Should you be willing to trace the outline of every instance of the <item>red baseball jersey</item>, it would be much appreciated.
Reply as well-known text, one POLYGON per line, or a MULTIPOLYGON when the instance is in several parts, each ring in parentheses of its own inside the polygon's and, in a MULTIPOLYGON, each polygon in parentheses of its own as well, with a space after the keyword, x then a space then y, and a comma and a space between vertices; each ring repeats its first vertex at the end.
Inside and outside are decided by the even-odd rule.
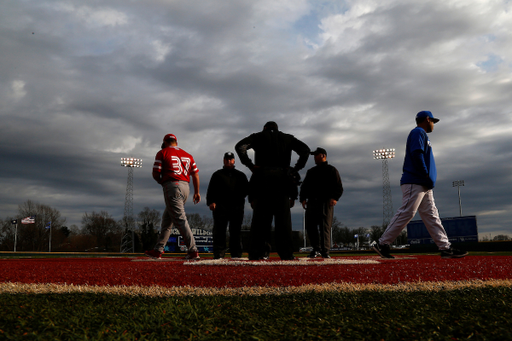
POLYGON ((192 156, 185 151, 175 146, 164 148, 156 154, 155 160, 153 168, 153 172, 161 173, 161 183, 171 180, 174 180, 190 182, 190 174, 194 174, 198 172, 197 166, 192 156))

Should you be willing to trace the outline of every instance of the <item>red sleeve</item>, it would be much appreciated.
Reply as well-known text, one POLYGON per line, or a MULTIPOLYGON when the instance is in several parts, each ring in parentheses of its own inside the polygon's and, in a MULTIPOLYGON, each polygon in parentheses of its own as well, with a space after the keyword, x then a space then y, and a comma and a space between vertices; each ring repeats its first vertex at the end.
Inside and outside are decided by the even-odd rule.
POLYGON ((161 173, 162 171, 163 156, 162 151, 159 151, 156 155, 153 167, 153 172, 156 172, 161 173))

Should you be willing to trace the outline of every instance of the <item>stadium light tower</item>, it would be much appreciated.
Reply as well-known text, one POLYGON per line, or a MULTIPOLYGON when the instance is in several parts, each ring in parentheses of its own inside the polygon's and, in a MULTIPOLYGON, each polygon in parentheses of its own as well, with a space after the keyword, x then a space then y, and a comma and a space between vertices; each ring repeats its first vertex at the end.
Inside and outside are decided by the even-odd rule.
POLYGON ((123 235, 121 242, 120 252, 135 252, 135 241, 134 234, 135 224, 133 216, 133 168, 142 168, 142 159, 132 158, 121 158, 121 166, 128 168, 128 175, 125 199, 124 215, 123 219, 126 225, 126 229, 123 235))
POLYGON ((452 183, 453 187, 457 187, 458 188, 459 206, 459 211, 461 218, 462 216, 461 200, 460 191, 460 187, 463 186, 464 186, 464 180, 457 180, 459 181, 455 181, 452 183))
POLYGON ((383 187, 383 226, 387 226, 390 222, 393 215, 393 209, 392 198, 389 179, 388 164, 387 165, 388 159, 393 159, 395 156, 395 149, 379 149, 373 151, 373 158, 376 160, 382 160, 383 187))

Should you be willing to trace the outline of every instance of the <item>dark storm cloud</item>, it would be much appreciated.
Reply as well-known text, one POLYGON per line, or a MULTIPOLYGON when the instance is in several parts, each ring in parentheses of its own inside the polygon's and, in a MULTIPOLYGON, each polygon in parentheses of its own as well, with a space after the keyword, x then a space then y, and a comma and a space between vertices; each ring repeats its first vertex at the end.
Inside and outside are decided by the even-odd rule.
MULTIPOLYGON (((509 140, 512 132, 510 57, 510 3, 477 1, 470 4, 448 1, 413 3, 406 1, 279 1, 154 1, 134 2, 110 0, 99 3, 90 1, 41 1, 5 2, 0 5, 0 119, 0 188, 0 216, 15 216, 17 205, 29 199, 60 209, 70 224, 79 224, 83 212, 104 209, 120 219, 123 213, 127 171, 120 166, 119 157, 132 156, 145 159, 143 168, 134 171, 134 213, 146 206, 162 210, 161 190, 150 177, 152 162, 165 133, 176 133, 181 147, 194 155, 200 169, 201 191, 204 195, 211 174, 222 165, 222 153, 232 151, 237 140, 262 129, 264 122, 274 119, 282 130, 306 142, 311 148, 324 147, 342 175, 346 191, 335 211, 339 219, 350 227, 378 225, 382 222, 382 163, 372 159, 372 149, 396 147, 397 157, 388 164, 395 210, 402 200, 399 185, 406 136, 414 126, 414 114, 420 110, 432 110, 441 120, 431 135, 439 176, 435 194, 442 216, 459 215, 457 191, 451 181, 462 179, 467 183, 461 190, 464 214, 478 215, 481 233, 509 231, 511 199, 507 189, 511 179, 509 140)), ((187 211, 210 215, 204 202, 197 205, 187 204, 187 211)), ((295 229, 301 228, 302 208, 293 207, 295 229)), ((237 162, 237 167, 249 175, 248 170, 237 162)))

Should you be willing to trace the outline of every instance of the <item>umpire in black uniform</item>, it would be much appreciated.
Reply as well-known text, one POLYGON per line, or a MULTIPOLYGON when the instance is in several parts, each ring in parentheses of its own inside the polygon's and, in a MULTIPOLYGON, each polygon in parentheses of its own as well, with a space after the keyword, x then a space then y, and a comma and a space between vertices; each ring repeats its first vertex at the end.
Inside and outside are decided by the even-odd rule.
POLYGON ((206 200, 209 207, 213 214, 214 223, 213 232, 213 247, 214 259, 224 258, 226 250, 226 231, 229 223, 229 234, 230 236, 229 247, 231 258, 240 258, 242 255, 242 246, 240 233, 244 215, 245 198, 248 193, 248 181, 246 175, 242 172, 235 169, 235 159, 234 154, 230 152, 225 152, 223 160, 223 168, 213 173, 208 186, 206 200))
POLYGON ((305 178, 301 186, 300 195, 300 201, 303 207, 306 211, 305 216, 305 227, 313 250, 308 257, 313 258, 321 256, 324 258, 330 258, 329 254, 331 241, 331 230, 333 218, 334 207, 343 193, 343 188, 340 176, 338 170, 327 162, 327 153, 325 149, 321 148, 317 148, 314 152, 310 153, 314 156, 316 166, 308 170, 305 178))
POLYGON ((275 220, 275 241, 277 252, 282 260, 293 260, 292 227, 290 209, 293 205, 296 198, 290 188, 294 186, 292 173, 296 177, 298 171, 304 167, 309 156, 310 150, 308 146, 293 136, 279 131, 276 123, 271 121, 265 124, 263 131, 252 134, 237 143, 235 149, 242 163, 252 171, 249 200, 253 209, 253 217, 251 225, 251 244, 248 257, 252 260, 265 259, 268 251, 267 245, 271 231, 273 217, 275 220), (295 166, 290 168, 292 150, 300 155, 295 166), (254 150, 254 164, 247 154, 249 148, 254 150))

